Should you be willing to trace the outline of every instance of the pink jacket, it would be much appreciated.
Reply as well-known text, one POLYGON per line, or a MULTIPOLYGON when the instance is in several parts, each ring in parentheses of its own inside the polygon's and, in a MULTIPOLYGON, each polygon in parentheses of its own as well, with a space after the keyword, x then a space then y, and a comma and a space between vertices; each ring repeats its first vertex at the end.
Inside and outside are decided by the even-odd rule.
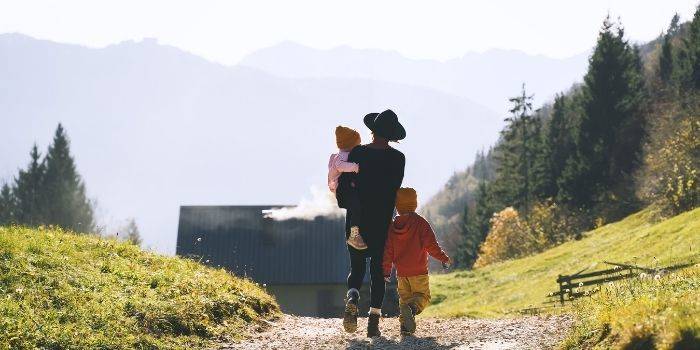
POLYGON ((345 151, 340 151, 337 153, 331 155, 329 160, 328 167, 328 187, 331 192, 335 193, 338 185, 338 180, 342 172, 359 172, 359 165, 355 163, 349 162, 347 161, 349 152, 345 151))

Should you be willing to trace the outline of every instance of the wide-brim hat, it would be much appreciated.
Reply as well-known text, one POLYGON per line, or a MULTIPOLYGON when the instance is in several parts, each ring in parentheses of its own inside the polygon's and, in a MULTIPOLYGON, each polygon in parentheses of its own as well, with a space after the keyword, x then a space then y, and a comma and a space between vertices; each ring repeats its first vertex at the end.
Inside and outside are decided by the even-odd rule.
POLYGON ((397 115, 392 110, 388 109, 380 113, 373 113, 367 114, 364 118, 364 123, 375 135, 386 138, 391 141, 396 141, 404 139, 406 136, 406 131, 399 121, 397 115))

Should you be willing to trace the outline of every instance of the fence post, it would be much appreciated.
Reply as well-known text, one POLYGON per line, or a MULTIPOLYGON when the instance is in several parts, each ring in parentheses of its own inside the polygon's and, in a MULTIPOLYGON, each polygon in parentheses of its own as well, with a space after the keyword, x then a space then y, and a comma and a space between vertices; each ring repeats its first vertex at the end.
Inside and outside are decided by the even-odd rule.
POLYGON ((557 281, 559 282, 560 300, 561 305, 563 306, 564 304, 564 291, 563 284, 562 275, 558 275, 558 277, 557 281))

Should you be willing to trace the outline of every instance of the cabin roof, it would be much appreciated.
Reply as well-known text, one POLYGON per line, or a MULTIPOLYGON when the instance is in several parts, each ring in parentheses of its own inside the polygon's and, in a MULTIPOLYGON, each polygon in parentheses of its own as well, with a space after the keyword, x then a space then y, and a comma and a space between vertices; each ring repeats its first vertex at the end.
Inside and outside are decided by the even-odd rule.
POLYGON ((247 276, 258 283, 277 284, 330 284, 345 283, 349 267, 344 231, 344 217, 330 218, 319 217, 314 220, 298 220, 275 221, 263 217, 262 210, 282 206, 181 206, 180 211, 176 251, 177 255, 193 257, 210 266, 223 267, 240 276, 247 276))

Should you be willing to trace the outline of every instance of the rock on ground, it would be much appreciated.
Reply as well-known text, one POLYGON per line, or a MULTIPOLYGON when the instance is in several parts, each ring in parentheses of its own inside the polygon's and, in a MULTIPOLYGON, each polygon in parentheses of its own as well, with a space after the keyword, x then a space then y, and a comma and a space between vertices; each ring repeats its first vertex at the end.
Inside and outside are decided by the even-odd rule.
POLYGON ((571 318, 567 316, 536 316, 507 319, 471 319, 463 318, 449 319, 419 318, 415 336, 405 337, 400 336, 398 318, 383 318, 379 326, 383 336, 370 339, 366 337, 367 318, 360 318, 358 322, 358 331, 353 334, 344 333, 342 322, 339 318, 326 319, 285 315, 280 319, 250 336, 245 342, 226 345, 223 349, 553 349, 566 335, 572 324, 571 318))

